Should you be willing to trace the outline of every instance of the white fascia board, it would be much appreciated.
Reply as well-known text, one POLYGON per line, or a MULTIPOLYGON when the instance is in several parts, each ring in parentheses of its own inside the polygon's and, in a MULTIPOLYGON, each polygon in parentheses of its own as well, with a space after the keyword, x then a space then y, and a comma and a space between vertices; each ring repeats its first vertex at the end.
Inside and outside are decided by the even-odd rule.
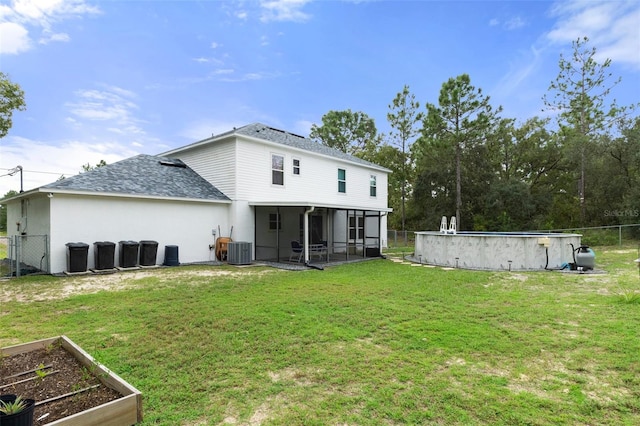
POLYGON ((19 193, 15 195, 2 200, 0 204, 4 204, 10 201, 14 201, 19 199, 25 196, 27 196, 35 194, 39 192, 39 188, 35 188, 35 189, 30 190, 19 193))
POLYGON ((330 204, 307 201, 265 201, 253 202, 249 201, 248 206, 267 207, 301 207, 299 206, 308 207, 325 208, 347 210, 365 210, 369 211, 392 212, 392 208, 353 206, 341 204, 330 204))
POLYGON ((141 199, 149 199, 165 201, 176 201, 202 203, 225 204, 231 204, 232 200, 215 200, 195 198, 167 197, 157 196, 153 195, 133 194, 119 193, 99 192, 81 191, 39 188, 37 192, 50 194, 75 195, 84 196, 107 197, 141 199))

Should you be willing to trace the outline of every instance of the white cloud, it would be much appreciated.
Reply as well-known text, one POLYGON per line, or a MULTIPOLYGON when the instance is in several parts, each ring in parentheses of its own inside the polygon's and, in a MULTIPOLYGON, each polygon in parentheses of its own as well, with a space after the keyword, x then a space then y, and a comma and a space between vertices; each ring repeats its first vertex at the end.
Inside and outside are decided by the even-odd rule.
MULTIPOLYGON (((110 164, 128 157, 138 154, 136 150, 117 142, 86 143, 75 140, 50 142, 39 141, 15 136, 8 136, 3 139, 2 156, 0 156, 0 174, 5 174, 5 170, 21 165, 23 169, 23 189, 27 191, 56 181, 61 175, 69 177, 79 173, 83 164, 89 163, 93 165, 103 160, 110 164)), ((0 178, 0 197, 10 190, 20 190, 20 180, 18 175, 4 176, 0 178)))
POLYGON ((132 145, 138 147, 143 146, 144 142, 155 144, 156 140, 148 136, 143 126, 146 122, 136 116, 138 105, 134 100, 138 97, 135 93, 119 87, 103 85, 100 89, 79 90, 75 92, 75 99, 65 104, 70 114, 66 121, 76 134, 83 134, 82 138, 88 141, 101 141, 107 138, 113 138, 120 143, 132 145))
POLYGON ((626 63, 640 70, 640 55, 638 50, 640 45, 640 32, 638 28, 640 20, 640 3, 633 1, 618 1, 614 2, 602 1, 587 2, 574 0, 566 2, 559 2, 554 5, 551 14, 558 19, 556 25, 546 36, 550 43, 565 44, 586 36, 590 39, 590 44, 597 47, 599 60, 607 58, 611 59, 615 62, 626 63))
POLYGON ((2 41, 0 45, 0 53, 11 54, 17 54, 28 50, 33 47, 32 38, 37 38, 40 44, 47 44, 52 41, 70 41, 70 36, 65 33, 52 30, 62 21, 89 14, 101 13, 98 7, 87 4, 84 0, 14 0, 8 5, 0 5, 0 34, 2 41), (40 33, 40 36, 33 36, 32 33, 40 33))
POLYGON ((503 22, 502 22, 497 18, 492 18, 489 22, 489 27, 500 27, 506 30, 510 31, 518 29, 523 27, 527 25, 525 20, 518 16, 514 16, 503 22))
MULTIPOLYGON (((274 72, 275 73, 263 72, 249 72, 243 74, 236 77, 232 76, 219 78, 219 81, 227 82, 231 82, 238 83, 236 82, 254 81, 265 80, 277 78, 281 76, 280 73, 274 72)), ((235 72, 232 70, 218 70, 221 71, 231 71, 229 72, 218 72, 217 75, 229 74, 233 74, 235 72)))
POLYGON ((305 22, 310 18, 310 15, 302 11, 302 9, 310 0, 262 0, 260 4, 262 11, 260 20, 263 22, 282 21, 305 22))
POLYGON ((212 42, 210 46, 213 49, 217 49, 215 48, 221 47, 221 44, 220 44, 216 42, 212 42))
POLYGON ((100 12, 99 8, 88 4, 83 0, 13 0, 12 3, 14 12, 25 20, 40 21, 40 22, 56 20, 62 18, 67 18, 73 16, 96 13, 100 12))
POLYGON ((525 26, 526 24, 524 20, 522 18, 518 17, 514 17, 510 19, 504 24, 507 30, 513 30, 521 28, 525 26))
POLYGON ((232 74, 234 73, 234 69, 217 69, 211 73, 213 74, 211 75, 225 75, 232 74))
POLYGON ((106 85, 105 88, 115 94, 122 97, 132 98, 136 98, 138 96, 135 92, 115 86, 111 85, 106 85))
MULTIPOLYGON (((110 164, 137 154, 152 145, 155 149, 162 141, 147 134, 143 126, 145 122, 136 116, 138 109, 136 92, 112 85, 101 85, 94 89, 79 90, 75 92, 73 101, 64 105, 70 112, 64 123, 74 136, 61 140, 35 140, 9 135, 2 140, 2 154, 0 158, 0 175, 5 170, 19 165, 23 166, 24 189, 29 190, 53 182, 62 175, 69 177, 78 173, 84 163, 95 164, 102 160, 110 164)), ((8 190, 19 190, 19 181, 11 177, 1 177, 0 182, 0 195, 4 195, 8 190)))
POLYGON ((29 50, 31 46, 31 42, 26 28, 19 24, 11 22, 0 22, 0 54, 17 54, 29 50))
POLYGON ((511 65, 509 70, 501 79, 495 88, 491 92, 494 99, 498 100, 507 99, 514 96, 518 96, 522 90, 522 86, 526 84, 532 76, 540 70, 544 58, 541 51, 532 46, 528 51, 521 52, 511 65))
POLYGON ((66 105, 72 114, 82 119, 106 121, 111 120, 122 125, 128 125, 132 120, 131 111, 137 109, 137 105, 129 99, 134 96, 132 92, 115 87, 109 87, 105 90, 80 90, 75 93, 77 100, 66 105))
POLYGON ((39 43, 42 44, 47 44, 51 42, 66 42, 70 41, 70 38, 68 34, 64 33, 49 33, 45 32, 45 36, 40 38, 39 43))

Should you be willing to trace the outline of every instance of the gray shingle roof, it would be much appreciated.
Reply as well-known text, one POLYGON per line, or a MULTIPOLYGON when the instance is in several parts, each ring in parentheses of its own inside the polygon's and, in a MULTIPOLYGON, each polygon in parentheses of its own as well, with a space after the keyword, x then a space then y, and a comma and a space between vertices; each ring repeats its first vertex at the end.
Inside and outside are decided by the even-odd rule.
POLYGON ((186 165, 179 160, 162 157, 141 154, 112 164, 94 169, 80 174, 42 187, 42 189, 54 189, 103 193, 117 193, 133 195, 212 200, 229 200, 229 198, 186 165))
POLYGON ((209 140, 213 140, 234 134, 247 136, 281 144, 295 148, 304 150, 368 166, 387 170, 383 167, 378 165, 316 142, 305 137, 274 128, 268 126, 260 123, 254 123, 213 136, 211 138, 180 148, 170 152, 180 151, 193 145, 197 145, 205 143, 209 140))

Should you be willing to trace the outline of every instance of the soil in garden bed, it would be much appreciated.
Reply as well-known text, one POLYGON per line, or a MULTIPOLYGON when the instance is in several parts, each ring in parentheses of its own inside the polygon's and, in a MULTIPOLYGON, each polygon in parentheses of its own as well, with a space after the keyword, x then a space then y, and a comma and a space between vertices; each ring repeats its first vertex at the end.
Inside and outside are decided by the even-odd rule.
POLYGON ((49 347, 7 357, 0 358, 0 394, 13 394, 36 400, 34 420, 48 413, 42 420, 33 422, 36 425, 43 425, 72 415, 117 399, 123 397, 120 393, 102 384, 96 376, 87 368, 81 365, 75 357, 59 345, 53 345, 49 347), (49 402, 42 403, 43 401, 91 387, 96 385, 100 386, 79 393, 49 402), (39 371, 46 373, 43 378, 33 371, 19 376, 9 377, 20 373, 38 369, 41 366, 50 366, 39 371), (15 384, 30 378, 34 379, 15 384))

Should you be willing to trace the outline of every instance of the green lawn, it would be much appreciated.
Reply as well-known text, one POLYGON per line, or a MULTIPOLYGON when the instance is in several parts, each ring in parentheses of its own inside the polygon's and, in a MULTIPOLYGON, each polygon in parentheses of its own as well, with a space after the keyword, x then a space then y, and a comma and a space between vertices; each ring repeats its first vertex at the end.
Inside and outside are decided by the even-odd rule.
POLYGON ((374 425, 429 424, 545 425, 552 424, 640 424, 640 280, 635 263, 637 248, 616 248, 597 250, 597 267, 607 269, 604 275, 571 275, 554 272, 502 273, 425 268, 379 260, 303 272, 289 272, 260 267, 177 267, 148 272, 72 278, 34 277, 0 281, 0 347, 65 334, 143 393, 145 425, 374 425), (87 294, 90 288, 103 290, 87 294))

